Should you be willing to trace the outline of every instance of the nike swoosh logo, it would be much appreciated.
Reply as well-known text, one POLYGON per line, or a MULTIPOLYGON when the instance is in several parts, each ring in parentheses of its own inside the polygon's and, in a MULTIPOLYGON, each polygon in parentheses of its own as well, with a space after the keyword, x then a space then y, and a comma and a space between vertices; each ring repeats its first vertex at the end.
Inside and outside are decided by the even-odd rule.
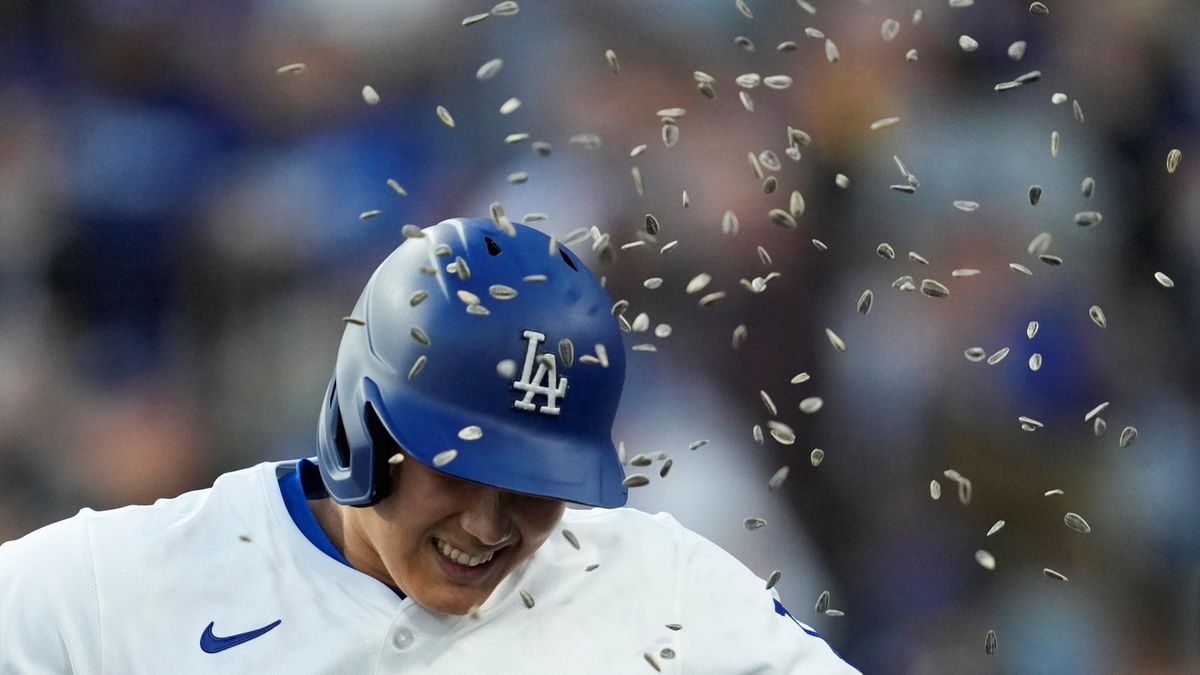
POLYGON ((252 631, 223 637, 216 636, 213 632, 214 622, 210 622, 202 634, 200 640, 200 648, 207 653, 214 654, 239 645, 259 637, 270 631, 281 623, 281 618, 272 623, 252 631))

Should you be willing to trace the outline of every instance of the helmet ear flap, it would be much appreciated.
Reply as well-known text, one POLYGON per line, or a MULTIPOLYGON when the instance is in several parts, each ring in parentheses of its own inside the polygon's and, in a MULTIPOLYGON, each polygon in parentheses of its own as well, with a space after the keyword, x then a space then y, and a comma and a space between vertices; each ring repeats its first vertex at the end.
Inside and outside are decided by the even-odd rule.
POLYGON ((374 466, 373 476, 374 498, 371 503, 376 503, 389 495, 392 485, 389 459, 401 451, 401 447, 384 426, 371 403, 366 403, 364 414, 366 424, 371 441, 374 466))

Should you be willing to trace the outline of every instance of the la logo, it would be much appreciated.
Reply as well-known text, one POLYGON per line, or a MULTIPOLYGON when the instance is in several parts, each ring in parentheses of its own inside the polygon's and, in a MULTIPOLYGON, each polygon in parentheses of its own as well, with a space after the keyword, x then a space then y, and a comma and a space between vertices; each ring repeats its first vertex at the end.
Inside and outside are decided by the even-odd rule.
POLYGON ((525 329, 522 337, 528 341, 527 349, 520 379, 511 383, 514 389, 525 392, 524 398, 513 401, 513 407, 521 410, 532 411, 554 416, 560 415, 557 398, 565 398, 568 382, 566 377, 557 377, 555 355, 551 353, 536 354, 537 346, 547 338, 543 333, 525 329), (546 404, 539 406, 533 402, 536 395, 546 396, 546 404), (536 361, 536 371, 533 369, 536 361))

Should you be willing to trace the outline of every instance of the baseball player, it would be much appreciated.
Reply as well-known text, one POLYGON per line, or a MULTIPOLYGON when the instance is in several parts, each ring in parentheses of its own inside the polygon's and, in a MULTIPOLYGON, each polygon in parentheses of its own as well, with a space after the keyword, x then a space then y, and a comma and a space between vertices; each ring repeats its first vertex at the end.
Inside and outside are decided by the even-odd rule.
POLYGON ((792 617, 772 590, 732 556, 663 513, 652 515, 625 508, 628 481, 610 438, 624 377, 622 337, 607 293, 577 257, 537 230, 505 221, 452 219, 413 234, 376 269, 349 317, 321 411, 316 458, 265 464, 220 476, 212 487, 153 504, 80 514, 0 546, 0 674, 83 673, 653 673, 855 673, 812 629, 792 617))

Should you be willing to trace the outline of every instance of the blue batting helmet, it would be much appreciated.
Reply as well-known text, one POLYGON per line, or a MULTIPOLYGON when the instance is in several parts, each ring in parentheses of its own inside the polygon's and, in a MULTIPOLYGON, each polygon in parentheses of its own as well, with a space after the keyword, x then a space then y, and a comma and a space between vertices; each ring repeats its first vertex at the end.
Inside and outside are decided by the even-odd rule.
POLYGON ((511 235, 487 219, 450 219, 421 231, 423 236, 407 239, 373 273, 348 320, 320 416, 318 439, 320 472, 328 492, 340 504, 364 506, 379 502, 390 488, 387 434, 412 458, 442 473, 507 490, 594 506, 617 507, 627 502, 622 469, 610 435, 624 380, 624 352, 618 324, 610 312, 611 298, 579 259, 539 231, 517 223, 511 235))

